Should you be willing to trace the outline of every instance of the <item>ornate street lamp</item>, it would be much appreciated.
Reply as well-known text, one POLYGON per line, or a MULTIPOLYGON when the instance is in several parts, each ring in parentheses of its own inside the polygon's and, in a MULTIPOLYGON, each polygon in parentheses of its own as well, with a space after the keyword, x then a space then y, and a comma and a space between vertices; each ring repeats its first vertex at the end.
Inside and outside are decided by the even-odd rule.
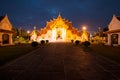
POLYGON ((86 26, 83 26, 82 29, 81 41, 83 42, 88 41, 88 34, 86 30, 86 26))

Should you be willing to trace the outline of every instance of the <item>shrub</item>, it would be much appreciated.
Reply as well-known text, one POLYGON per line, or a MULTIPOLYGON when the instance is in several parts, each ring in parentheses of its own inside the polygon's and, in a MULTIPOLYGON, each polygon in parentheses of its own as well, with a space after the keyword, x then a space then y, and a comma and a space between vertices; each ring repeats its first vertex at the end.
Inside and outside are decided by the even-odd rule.
POLYGON ((22 44, 20 43, 26 43, 26 40, 22 37, 18 37, 20 38, 16 38, 15 37, 14 42, 20 44, 18 43, 22 44))
POLYGON ((31 43, 32 48, 33 47, 37 47, 38 46, 38 42, 35 41, 31 43))
POLYGON ((71 42, 73 43, 74 41, 72 38, 71 42))
POLYGON ((41 43, 42 45, 46 43, 45 42, 44 40, 41 40, 41 43))
POLYGON ((83 41, 83 45, 86 47, 90 46, 91 43, 89 41, 85 41, 84 43, 83 41))
POLYGON ((49 43, 49 40, 46 40, 46 43, 49 43))
POLYGON ((78 40, 76 40, 75 43, 77 45, 81 42, 78 40))

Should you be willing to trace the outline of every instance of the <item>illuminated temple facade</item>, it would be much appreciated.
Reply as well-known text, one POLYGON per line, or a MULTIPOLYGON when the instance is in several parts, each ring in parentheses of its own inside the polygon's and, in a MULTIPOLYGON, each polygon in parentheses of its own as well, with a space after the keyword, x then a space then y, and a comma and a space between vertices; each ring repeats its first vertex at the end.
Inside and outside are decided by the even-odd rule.
POLYGON ((57 18, 49 21, 49 22, 46 23, 46 27, 43 28, 38 31, 37 31, 35 26, 34 29, 30 34, 30 39, 33 41, 38 41, 38 42, 42 40, 49 40, 49 42, 58 42, 56 41, 61 42, 68 42, 72 40, 80 40, 81 36, 80 38, 80 31, 79 33, 78 29, 74 28, 72 24, 73 23, 67 20, 62 18, 60 14, 59 14, 57 18))

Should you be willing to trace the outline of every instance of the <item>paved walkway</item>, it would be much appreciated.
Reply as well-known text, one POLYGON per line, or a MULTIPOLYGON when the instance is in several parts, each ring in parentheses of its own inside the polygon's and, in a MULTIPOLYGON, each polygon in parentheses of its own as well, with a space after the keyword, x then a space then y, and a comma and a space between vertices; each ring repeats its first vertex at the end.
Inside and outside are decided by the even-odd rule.
POLYGON ((0 68, 0 80, 120 80, 120 66, 106 59, 99 56, 96 56, 90 53, 84 52, 80 47, 70 44, 61 43, 57 43, 55 44, 51 44, 42 46, 38 49, 8 64, 3 67, 0 68))

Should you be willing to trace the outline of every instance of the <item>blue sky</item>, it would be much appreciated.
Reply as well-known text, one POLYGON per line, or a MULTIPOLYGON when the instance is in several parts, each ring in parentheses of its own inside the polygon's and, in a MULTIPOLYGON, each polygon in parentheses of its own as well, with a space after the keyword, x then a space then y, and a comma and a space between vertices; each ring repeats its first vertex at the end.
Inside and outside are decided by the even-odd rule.
POLYGON ((88 30, 93 31, 93 30, 97 30, 98 27, 105 28, 103 27, 107 27, 111 19, 113 14, 120 16, 120 0, 1 0, 0 3, 0 15, 3 15, 7 13, 8 16, 11 22, 14 27, 21 27, 27 30, 32 30, 34 25, 36 25, 38 30, 39 29, 45 27, 46 23, 46 21, 50 21, 52 19, 57 17, 60 11, 62 17, 68 20, 73 22, 73 26, 79 29, 81 29, 82 26, 85 25, 87 26, 88 30))

